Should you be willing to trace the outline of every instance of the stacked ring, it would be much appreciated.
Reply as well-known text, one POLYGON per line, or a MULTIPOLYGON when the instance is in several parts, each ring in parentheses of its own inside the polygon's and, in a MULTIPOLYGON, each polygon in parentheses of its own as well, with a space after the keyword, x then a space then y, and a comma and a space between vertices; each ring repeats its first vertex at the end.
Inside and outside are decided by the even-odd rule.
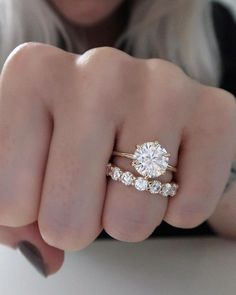
POLYGON ((153 142, 147 142, 140 145, 136 145, 136 149, 134 154, 126 153, 125 152, 113 151, 112 155, 115 156, 126 157, 124 158, 132 159, 132 165, 135 169, 141 176, 136 176, 129 171, 123 171, 118 167, 114 166, 110 163, 108 164, 107 169, 107 176, 110 176, 113 180, 122 182, 125 186, 133 186, 139 191, 148 191, 152 194, 159 194, 165 197, 171 196, 171 197, 175 196, 178 188, 178 186, 175 182, 169 183, 162 183, 156 179, 154 179, 162 175, 168 170, 174 172, 178 170, 169 164, 170 154, 162 147, 158 141, 153 142))
POLYGON ((158 141, 152 142, 147 142, 140 145, 136 145, 136 149, 133 154, 115 151, 113 151, 112 155, 117 156, 128 158, 133 160, 132 165, 138 173, 145 177, 153 178, 158 177, 164 174, 168 170, 174 172, 178 170, 169 164, 170 154, 166 150, 166 149, 162 147, 158 141))
POLYGON ((164 183, 164 184, 159 181, 155 179, 151 180, 143 177, 138 177, 134 176, 131 172, 127 171, 122 171, 119 167, 113 166, 110 162, 107 166, 107 176, 110 176, 113 180, 122 182, 124 185, 129 186, 133 186, 139 191, 147 191, 151 193, 152 194, 158 194, 164 197, 171 197, 175 196, 178 188, 178 185, 175 183, 164 183))

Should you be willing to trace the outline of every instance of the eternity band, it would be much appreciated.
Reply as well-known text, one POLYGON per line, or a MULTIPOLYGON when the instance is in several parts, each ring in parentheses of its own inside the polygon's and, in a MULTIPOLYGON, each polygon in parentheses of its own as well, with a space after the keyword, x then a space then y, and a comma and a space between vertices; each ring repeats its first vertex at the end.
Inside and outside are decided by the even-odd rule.
POLYGON ((160 181, 147 179, 143 177, 138 177, 134 176, 131 172, 127 171, 122 171, 120 168, 109 163, 107 166, 107 176, 110 176, 113 180, 118 181, 122 183, 127 186, 133 186, 139 191, 147 191, 151 193, 152 194, 158 194, 164 197, 173 197, 175 196, 177 192, 178 186, 176 183, 161 183, 160 181))

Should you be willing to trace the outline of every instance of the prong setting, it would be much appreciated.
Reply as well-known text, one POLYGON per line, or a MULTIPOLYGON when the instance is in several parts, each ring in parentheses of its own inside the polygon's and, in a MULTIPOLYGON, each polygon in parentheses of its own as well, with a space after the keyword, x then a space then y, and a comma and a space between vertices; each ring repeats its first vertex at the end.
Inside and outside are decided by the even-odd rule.
POLYGON ((153 141, 155 142, 147 142, 141 145, 137 145, 137 147, 134 153, 134 159, 132 163, 132 165, 136 170, 138 173, 145 177, 151 178, 155 178, 165 173, 168 167, 168 165, 170 154, 167 153, 166 149, 161 146, 158 141, 153 141))

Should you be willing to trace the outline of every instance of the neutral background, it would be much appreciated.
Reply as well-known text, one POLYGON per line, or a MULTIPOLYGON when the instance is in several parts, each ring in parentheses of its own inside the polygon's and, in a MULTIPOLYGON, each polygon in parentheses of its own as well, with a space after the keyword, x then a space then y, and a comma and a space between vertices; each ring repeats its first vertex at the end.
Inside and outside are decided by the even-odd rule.
MULTIPOLYGON (((46 279, 40 277, 19 252, 0 246, 0 295, 40 295, 44 294, 57 295, 67 294, 72 295, 104 295, 109 294, 116 295, 120 294, 153 295, 236 295, 236 242, 215 238, 198 238, 178 239, 172 238, 170 239, 157 239, 135 244, 124 243, 115 241, 97 241, 87 248, 77 253, 67 253, 64 266, 57 274, 46 279)), ((225 0, 230 4, 236 0, 225 0)))
POLYGON ((171 238, 165 239, 161 238, 133 244, 114 241, 97 241, 87 248, 79 252, 67 254, 64 266, 57 274, 46 279, 40 277, 18 251, 14 251, 4 247, 0 247, 0 295, 40 295, 44 294, 57 295, 67 294, 72 295, 105 295, 109 294, 116 295, 127 294, 146 295, 236 295, 236 242, 215 238, 195 238, 181 239, 171 238))
MULTIPOLYGON (((224 0, 222 1, 230 5, 232 5, 234 2, 234 5, 236 0, 224 0)), ((234 10, 235 16, 236 14, 236 10, 234 10)), ((221 1, 223 0, 221 0, 219 0, 221 1)))

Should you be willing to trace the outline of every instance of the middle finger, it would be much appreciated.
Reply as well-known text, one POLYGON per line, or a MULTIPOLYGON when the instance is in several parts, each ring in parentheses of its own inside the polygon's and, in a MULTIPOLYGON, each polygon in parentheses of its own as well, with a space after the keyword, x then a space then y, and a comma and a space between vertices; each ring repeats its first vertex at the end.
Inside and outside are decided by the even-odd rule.
MULTIPOLYGON (((55 118, 54 128, 45 178, 39 215, 39 227, 44 240, 49 244, 63 250, 80 250, 92 242, 102 230, 101 221, 101 217, 106 185, 106 165, 109 159, 111 153, 113 142, 113 130, 111 124, 102 124, 102 118, 99 125, 95 122, 94 116, 89 116, 87 112, 78 112, 78 108, 74 107, 74 112, 70 110, 69 114, 64 108, 64 114, 60 114, 60 120, 55 118)), ((98 120, 99 114, 97 111, 96 120, 98 120)))

